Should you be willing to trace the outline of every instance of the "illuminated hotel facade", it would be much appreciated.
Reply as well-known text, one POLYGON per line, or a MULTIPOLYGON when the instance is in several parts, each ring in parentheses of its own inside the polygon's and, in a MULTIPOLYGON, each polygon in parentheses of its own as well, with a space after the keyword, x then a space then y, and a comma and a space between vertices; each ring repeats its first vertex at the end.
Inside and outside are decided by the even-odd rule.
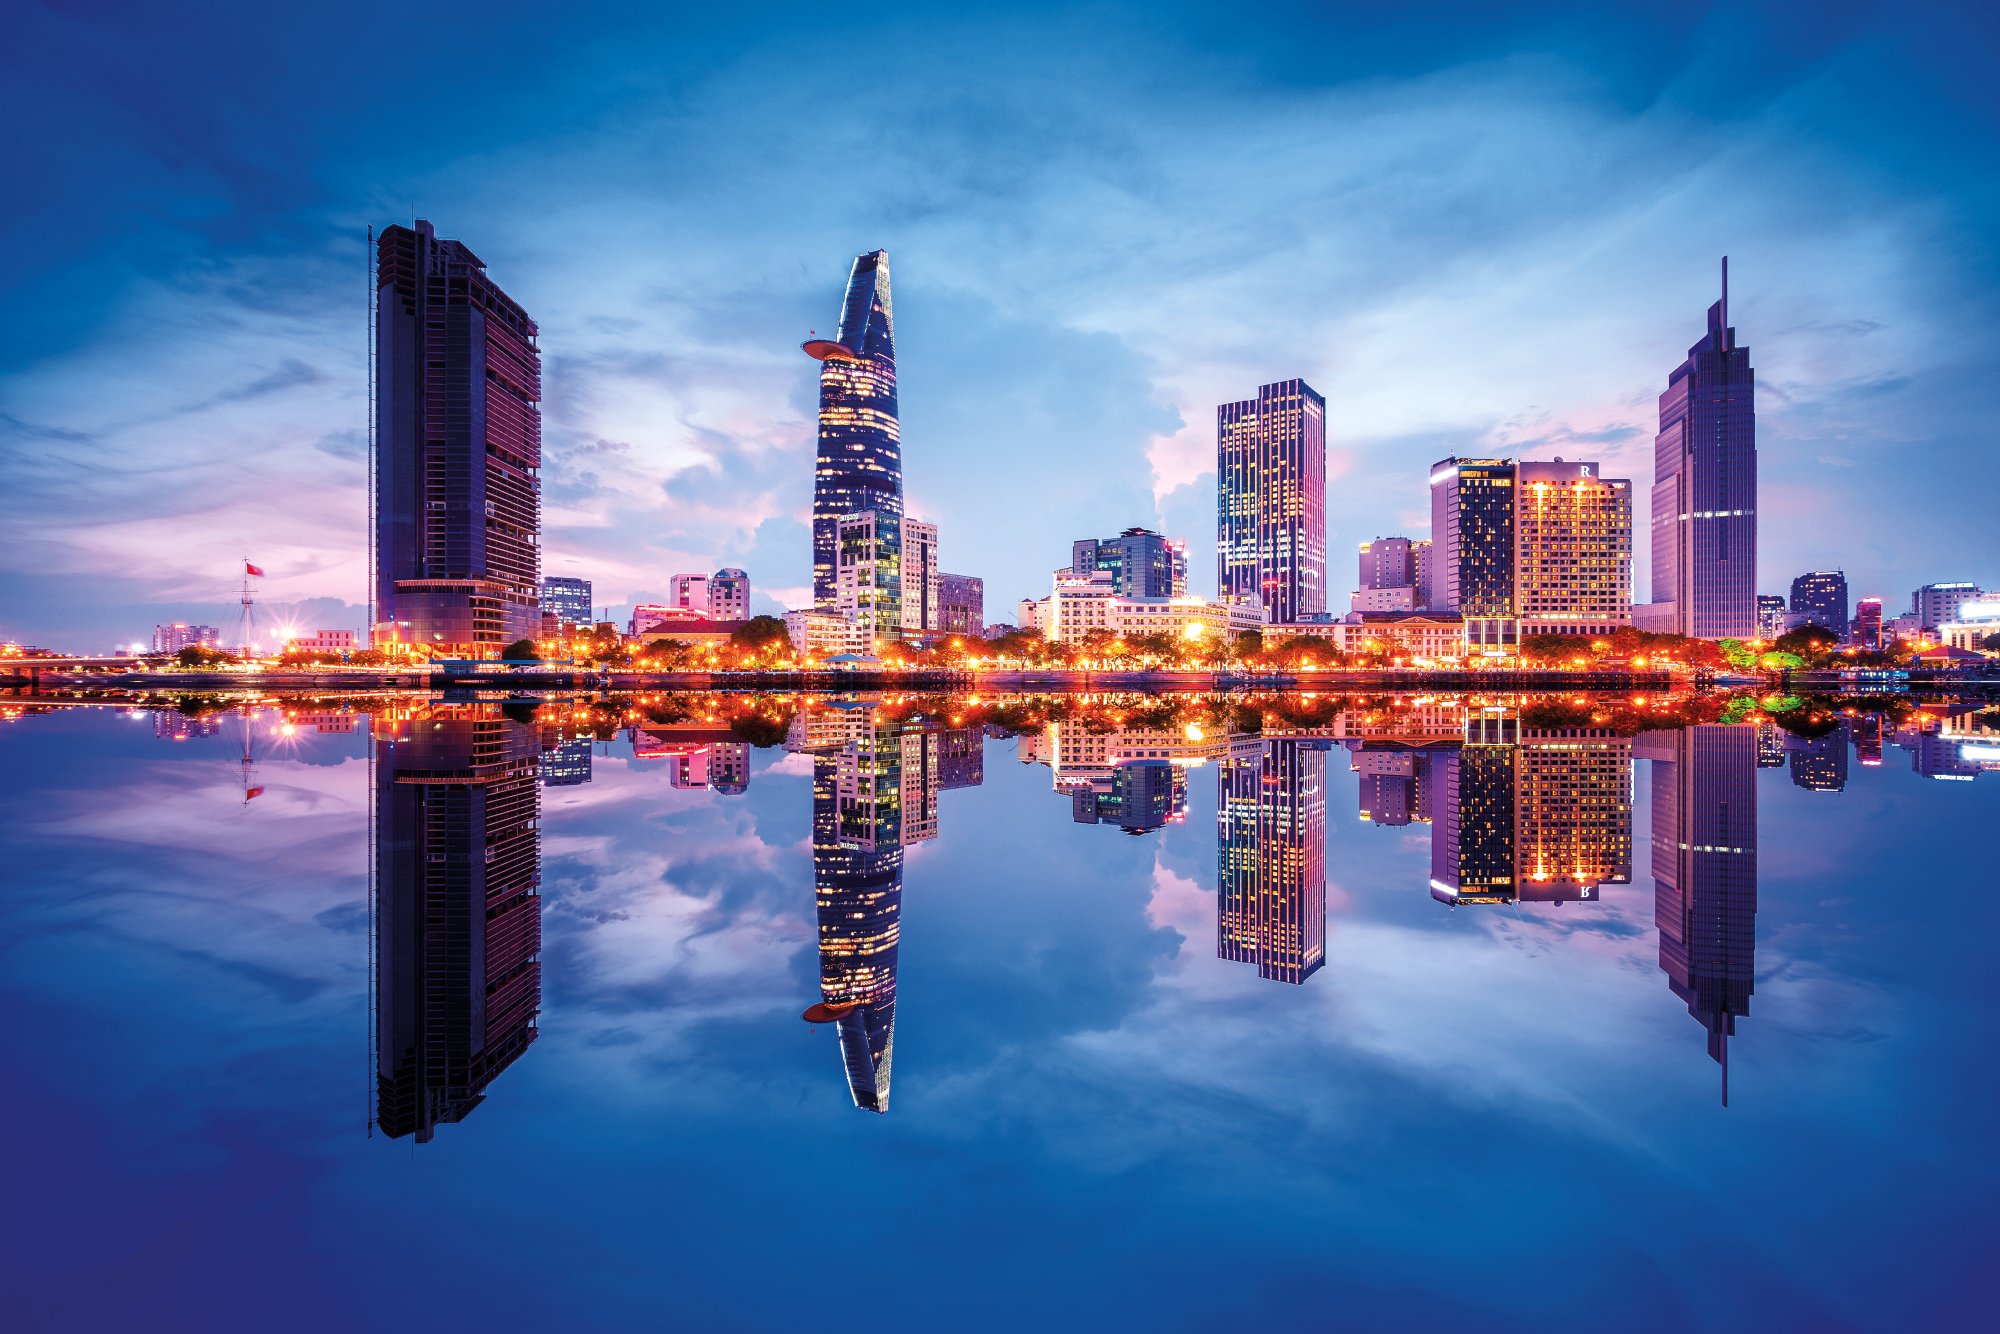
POLYGON ((814 606, 823 611, 838 610, 842 517, 867 513, 875 515, 875 556, 869 571, 876 585, 862 600, 880 610, 901 609, 901 530, 903 486, 889 261, 884 250, 860 254, 852 264, 836 337, 808 339, 803 349, 820 363, 818 440, 812 522, 814 606))
POLYGON ((540 993, 541 908, 539 889, 540 729, 503 716, 493 705, 423 706, 408 714, 378 713, 374 724, 376 839, 375 853, 377 1126, 389 1136, 429 1141, 437 1124, 459 1122, 482 1101, 490 1084, 536 1040, 540 993))
POLYGON ((1266 608, 1273 623, 1289 623, 1327 610, 1325 399, 1302 380, 1295 379, 1261 386, 1255 398, 1217 406, 1218 534, 1218 586, 1223 599, 1254 599, 1266 608))
POLYGON ((1299 985, 1323 966, 1325 959, 1325 746, 1293 739, 1272 739, 1248 755, 1231 755, 1219 768, 1217 956, 1226 961, 1255 963, 1259 977, 1299 985))
POLYGON ((486 275, 484 263, 459 241, 438 239, 431 224, 419 218, 413 228, 392 225, 380 234, 376 255, 377 472, 375 550, 376 640, 383 645, 416 646, 436 656, 495 657, 507 643, 538 635, 541 618, 540 562, 541 368, 536 323, 486 275))
POLYGON ((1655 477, 1651 498, 1651 602, 1633 610, 1640 629, 1706 638, 1753 638, 1757 632, 1756 589, 1758 479, 1752 366, 1728 321, 1727 259, 1723 259, 1721 299, 1708 309, 1708 330, 1670 377, 1668 387, 1659 397, 1659 429, 1655 442, 1655 477))

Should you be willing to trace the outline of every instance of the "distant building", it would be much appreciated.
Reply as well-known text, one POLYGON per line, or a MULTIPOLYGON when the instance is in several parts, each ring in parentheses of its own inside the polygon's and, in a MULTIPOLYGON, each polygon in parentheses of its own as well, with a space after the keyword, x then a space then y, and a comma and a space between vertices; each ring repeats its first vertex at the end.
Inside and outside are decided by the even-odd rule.
POLYGON ((1254 399, 1219 405, 1217 412, 1218 495, 1218 589, 1223 599, 1254 599, 1269 610, 1272 621, 1284 622, 1327 610, 1325 399, 1301 379, 1262 385, 1254 399))
POLYGON ((2000 634, 2000 598, 1962 603, 1958 609, 1956 619, 1938 627, 1940 643, 1954 649, 1987 653, 1986 640, 2000 634))
POLYGON ((1883 637, 1883 606, 1881 598, 1862 598, 1856 604, 1856 614, 1851 624, 1849 637, 1851 644, 1868 649, 1880 649, 1883 637))
POLYGON ((1431 600, 1432 542, 1401 537, 1380 537, 1360 545, 1357 589, 1351 596, 1351 611, 1411 611, 1428 609, 1431 600))
POLYGON ((670 595, 668 605, 707 613, 710 609, 709 576, 705 574, 674 574, 670 581, 670 595))
POLYGON ((1440 660, 1462 658, 1468 654, 1464 619, 1452 614, 1420 612, 1355 612, 1333 622, 1306 622, 1268 626, 1265 631, 1267 642, 1293 636, 1325 639, 1343 653, 1440 660))
POLYGON ((1957 620, 1960 608, 1966 603, 1978 600, 1983 596, 1978 586, 1968 581, 1926 584, 1913 592, 1911 609, 1918 627, 1934 631, 1946 624, 1957 620))
POLYGON ((1352 611, 1357 613, 1380 612, 1397 612, 1410 613, 1421 609, 1415 586, 1389 588, 1365 588, 1354 591, 1350 598, 1352 611))
POLYGON ((486 275, 484 264, 461 242, 438 239, 430 223, 419 219, 413 228, 390 226, 380 234, 377 255, 377 418, 376 640, 386 644, 418 647, 435 656, 489 659, 510 643, 540 631, 541 364, 535 322, 486 275))
POLYGON ((1758 595, 1757 602, 1758 637, 1767 641, 1774 640, 1785 632, 1787 607, 1785 598, 1780 595, 1758 595))
POLYGON ((1655 441, 1655 477, 1651 498, 1652 551, 1651 598, 1655 609, 1642 615, 1635 609, 1635 625, 1701 638, 1752 638, 1756 631, 1757 492, 1758 488, 1753 369, 1728 320, 1727 262, 1724 258, 1721 300, 1709 307, 1707 332, 1670 376, 1667 388, 1659 397, 1659 431, 1655 441))
POLYGON ((593 590, 590 581, 578 578, 559 576, 547 576, 541 582, 540 606, 544 614, 552 614, 561 625, 573 627, 586 627, 592 624, 593 590))
POLYGON ((708 581, 709 611, 718 620, 749 620, 750 616, 750 604, 751 588, 749 576, 741 569, 726 567, 713 572, 708 581))
POLYGON ((967 637, 982 637, 984 633, 983 579, 972 576, 942 573, 938 577, 938 627, 943 634, 967 637))
POLYGON ((177 653, 186 648, 193 647, 214 650, 219 646, 219 628, 212 626, 176 623, 172 624, 156 624, 152 639, 153 653, 177 653))
POLYGON ((1039 603, 1023 603, 1024 628, 1031 618, 1047 639, 1079 644, 1096 631, 1123 637, 1164 635, 1213 643, 1252 630, 1267 628, 1262 608, 1253 604, 1217 602, 1186 596, 1176 598, 1130 597, 1119 594, 1108 578, 1094 577, 1087 580, 1059 581, 1051 596, 1039 603))
POLYGON ((351 630, 319 629, 308 635, 297 636, 287 641, 285 647, 287 651, 308 652, 353 652, 358 646, 356 632, 351 630))
POLYGON ((1849 604, 1848 583, 1842 570, 1812 572, 1799 576, 1792 581, 1789 611, 1796 620, 1795 628, 1815 624, 1838 637, 1844 635, 1849 623, 1849 604))
POLYGON ((710 789, 722 795, 740 795, 747 791, 749 771, 748 744, 736 742, 715 742, 669 756, 669 781, 673 787, 683 789, 710 789))
POLYGON ((584 736, 566 740, 559 740, 551 744, 545 742, 539 766, 539 778, 545 788, 588 784, 592 778, 594 754, 592 737, 584 736))
POLYGON ((1086 539, 1073 542, 1071 569, 1080 576, 1099 571, 1109 572, 1119 593, 1133 597, 1178 597, 1186 595, 1187 564, 1185 544, 1143 527, 1131 527, 1113 539, 1086 539))
POLYGON ((1843 724, 1826 734, 1816 737, 1787 736, 1784 743, 1791 779, 1795 786, 1813 791, 1840 792, 1846 785, 1848 770, 1848 730, 1843 724))

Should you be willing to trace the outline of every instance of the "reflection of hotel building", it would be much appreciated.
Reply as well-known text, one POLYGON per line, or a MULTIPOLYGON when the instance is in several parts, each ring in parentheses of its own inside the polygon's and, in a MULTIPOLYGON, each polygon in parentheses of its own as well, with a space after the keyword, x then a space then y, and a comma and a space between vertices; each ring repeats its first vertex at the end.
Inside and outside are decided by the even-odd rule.
POLYGON ((1262 742, 1256 751, 1230 758, 1219 772, 1218 843, 1218 958, 1256 964, 1259 977, 1298 984, 1322 967, 1325 953, 1325 823, 1324 790, 1326 751, 1312 742, 1280 739, 1262 742))
POLYGON ((1632 855, 1632 748, 1631 741, 1597 729, 1517 730, 1512 719, 1474 719, 1462 748, 1428 756, 1436 811, 1432 847, 1432 896, 1446 904, 1597 901, 1602 883, 1629 883, 1632 855))
POLYGON ((377 1123, 387 1135, 429 1141, 437 1124, 461 1121, 483 1098, 492 1081, 534 1042, 540 995, 540 949, 538 731, 484 705, 446 705, 403 718, 381 714, 375 722, 376 787, 377 1123))
POLYGON ((1358 800, 1360 819, 1387 826, 1406 826, 1414 820, 1426 824, 1432 820, 1430 756, 1412 749, 1369 749, 1361 742, 1348 742, 1351 769, 1359 775, 1358 800))
POLYGON ((1671 732, 1646 733, 1636 740, 1635 754, 1652 762, 1651 825, 1660 967, 1667 973, 1671 989, 1707 1031, 1709 1055, 1723 1066, 1723 1102, 1727 1103, 1727 1045, 1737 1018, 1747 1014, 1753 986, 1757 879, 1756 730, 1742 726, 1702 725, 1671 732))
POLYGON ((540 780, 544 787, 586 785, 592 778, 594 754, 592 737, 584 736, 565 741, 558 738, 545 738, 540 767, 540 780))
POLYGON ((1839 792, 1845 788, 1848 766, 1847 727, 1843 722, 1826 734, 1816 737, 1789 735, 1784 740, 1791 780, 1795 786, 1814 791, 1839 792))
MULTIPOLYGON (((903 848, 937 836, 937 793, 948 758, 982 742, 977 729, 927 730, 876 717, 870 707, 825 710, 820 727, 798 729, 792 747, 813 752, 813 848, 823 1012, 836 1026, 850 1092, 857 1108, 887 1112, 893 1049, 903 848)), ((956 777, 969 777, 961 761, 956 777)))
POLYGON ((749 771, 749 745, 741 742, 713 742, 669 757, 669 779, 672 787, 684 789, 706 788, 725 795, 739 795, 747 790, 749 771))

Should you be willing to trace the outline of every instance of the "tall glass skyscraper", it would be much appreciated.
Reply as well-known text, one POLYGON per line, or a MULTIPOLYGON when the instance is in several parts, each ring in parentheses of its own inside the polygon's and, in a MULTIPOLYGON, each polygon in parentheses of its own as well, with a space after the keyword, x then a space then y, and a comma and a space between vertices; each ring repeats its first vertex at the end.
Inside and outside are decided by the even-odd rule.
POLYGON ((1302 380, 1295 379, 1261 386, 1255 399, 1218 405, 1218 585, 1223 597, 1255 598, 1267 608, 1273 623, 1289 623, 1326 610, 1325 399, 1302 380))
POLYGON ((412 229, 393 225, 380 234, 377 252, 376 367, 377 375, 376 614, 378 640, 420 645, 437 655, 493 658, 508 642, 537 635, 540 624, 540 360, 535 322, 486 276, 484 263, 459 241, 437 239, 431 224, 419 218, 412 229))
POLYGON ((809 338, 803 349, 821 363, 818 446, 813 511, 814 602, 820 610, 836 609, 840 518, 870 511, 877 516, 878 559, 875 574, 880 586, 869 600, 889 608, 900 607, 900 522, 904 511, 889 262, 884 250, 859 255, 852 265, 836 338, 809 338))
POLYGON ((1655 480, 1652 492, 1652 614, 1643 618, 1644 627, 1704 638, 1756 636, 1757 480, 1753 373, 1747 349, 1738 345, 1727 313, 1727 259, 1723 261, 1722 298, 1708 309, 1708 331, 1674 372, 1659 399, 1659 431, 1655 443, 1655 480))

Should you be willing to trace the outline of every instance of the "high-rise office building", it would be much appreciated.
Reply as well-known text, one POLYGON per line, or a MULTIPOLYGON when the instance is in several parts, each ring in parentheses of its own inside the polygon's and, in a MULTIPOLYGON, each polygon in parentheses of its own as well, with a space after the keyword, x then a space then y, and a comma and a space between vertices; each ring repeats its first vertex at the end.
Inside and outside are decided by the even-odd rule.
POLYGON ((1849 622, 1849 593, 1847 580, 1841 570, 1811 572, 1797 577, 1791 582, 1790 609, 1794 623, 1800 626, 1816 625, 1837 637, 1845 637, 1849 622))
POLYGON ((726 567, 713 572, 708 581, 709 612, 712 619, 723 621, 746 620, 750 618, 750 579, 746 572, 738 568, 726 567))
POLYGON ((901 600, 900 629, 905 636, 933 638, 941 633, 941 613, 937 555, 938 531, 937 525, 904 516, 900 522, 900 542, 901 560, 900 583, 901 600))
POLYGON ((219 629, 215 626, 175 623, 171 624, 156 624, 152 638, 152 651, 156 653, 177 653, 187 648, 194 647, 215 650, 219 644, 219 629))
POLYGON ((1937 628, 1958 621, 1959 610, 1965 603, 1979 601, 1982 596, 1980 588, 1975 584, 1963 581, 1926 584, 1913 592, 1911 608, 1919 627, 1935 632, 1937 628))
POLYGON ((1785 597, 1778 595, 1760 595, 1756 599, 1758 637, 1767 641, 1774 640, 1785 632, 1787 607, 1785 597))
POLYGON ((1522 634, 1604 635, 1631 624, 1632 487, 1628 479, 1606 479, 1595 462, 1521 461, 1515 466, 1515 551, 1514 600, 1522 634))
POLYGON ((902 524, 900 516, 890 517, 869 510, 839 516, 833 523, 836 536, 834 595, 829 609, 851 620, 869 640, 895 638, 900 632, 904 615, 903 582, 900 576, 902 524))
POLYGON ((1430 477, 1433 559, 1430 611, 1464 616, 1468 646, 1493 650, 1506 649, 1518 640, 1515 607, 1515 465, 1508 459, 1466 459, 1449 457, 1432 466, 1430 477))
POLYGON ((565 740, 560 737, 544 738, 538 778, 544 787, 576 786, 589 783, 593 777, 594 737, 586 735, 565 740))
POLYGON ((490 1084, 535 1041, 540 997, 540 947, 538 730, 487 704, 427 706, 405 716, 378 715, 375 722, 377 961, 377 1125, 389 1136, 429 1141, 436 1124, 459 1122, 482 1101, 490 1084))
POLYGON ((1707 1052, 1722 1066, 1722 1101, 1728 1105, 1727 1044, 1739 1017, 1747 1015, 1754 982, 1755 915, 1757 906, 1757 782, 1758 728, 1712 723, 1642 735, 1635 740, 1635 754, 1651 761, 1651 841, 1660 968, 1668 975, 1670 988, 1707 1032, 1707 1052))
POLYGON ((1659 431, 1655 443, 1655 479, 1651 496, 1652 608, 1642 616, 1642 628, 1704 638, 1753 638, 1756 631, 1757 468, 1753 369, 1728 320, 1727 258, 1723 259, 1722 299, 1709 308, 1707 334, 1690 349, 1659 399, 1659 431))
POLYGON ((858 255, 852 265, 835 338, 809 338, 803 349, 821 363, 818 444, 813 511, 814 603, 819 610, 834 610, 839 601, 840 519, 865 512, 879 516, 879 556, 873 572, 879 586, 867 601, 884 606, 901 605, 899 523, 904 510, 889 262, 884 250, 858 255))
POLYGON ((974 576, 940 573, 938 577, 938 600, 939 628, 943 634, 976 638, 983 635, 984 624, 983 580, 974 576))
POLYGON ((1402 537, 1380 537, 1360 544, 1356 590, 1351 597, 1351 609, 1355 611, 1421 611, 1429 609, 1432 543, 1428 540, 1414 540, 1402 537))
POLYGON ((1254 755, 1232 755, 1219 768, 1218 845, 1218 958, 1256 964, 1259 977, 1297 984, 1312 976, 1325 962, 1325 750, 1294 738, 1265 741, 1254 755))
POLYGON ((377 375, 376 613, 378 641, 421 646, 440 656, 493 657, 509 642, 535 636, 540 629, 540 359, 535 322, 487 276, 483 262, 459 241, 438 239, 430 223, 419 219, 413 228, 392 225, 381 233, 377 249, 376 367, 377 375))
POLYGON ((1268 610, 1271 623, 1287 623, 1327 610, 1325 399, 1302 380, 1295 379, 1261 386, 1256 398, 1218 406, 1218 585, 1223 599, 1255 599, 1268 610))
POLYGON ((591 582, 578 578, 559 576, 546 576, 541 582, 541 609, 543 613, 553 615, 560 624, 572 626, 590 626, 593 622, 593 592, 591 582))
POLYGON ((710 609, 709 575, 704 574, 674 574, 670 581, 670 590, 668 606, 686 610, 692 610, 706 615, 710 609))
POLYGON ((1872 650, 1881 648, 1883 635, 1883 606, 1881 598, 1862 598, 1855 605, 1855 614, 1849 628, 1849 642, 1859 647, 1872 650))
POLYGON ((1080 576, 1103 570, 1111 575, 1113 587, 1124 597, 1178 597, 1186 595, 1187 566, 1185 544, 1143 527, 1131 527, 1110 540, 1084 539, 1073 542, 1071 571, 1080 576))
POLYGON ((1515 724, 1510 720, 1494 720, 1494 725, 1469 737, 1457 751, 1446 750, 1428 756, 1435 791, 1430 890, 1434 899, 1451 905, 1509 903, 1518 898, 1516 872, 1515 724))
POLYGON ((1163 761, 1143 761, 1113 766, 1103 782, 1079 785, 1071 789, 1073 822, 1087 824, 1114 823, 1126 834, 1139 835, 1159 829, 1180 816, 1186 805, 1186 769, 1163 761))

